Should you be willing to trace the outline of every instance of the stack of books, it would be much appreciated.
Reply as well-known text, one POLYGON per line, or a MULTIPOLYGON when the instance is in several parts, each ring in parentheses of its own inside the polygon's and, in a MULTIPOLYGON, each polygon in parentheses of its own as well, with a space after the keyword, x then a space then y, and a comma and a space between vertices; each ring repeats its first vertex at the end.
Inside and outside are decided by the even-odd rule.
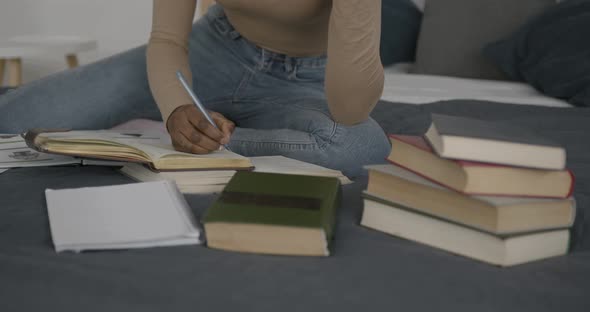
POLYGON ((224 250, 281 255, 316 256, 329 256, 337 209, 340 199, 340 185, 353 183, 340 171, 281 156, 246 157, 225 149, 202 155, 189 154, 176 151, 159 136, 135 131, 51 131, 31 128, 19 144, 29 152, 57 159, 61 155, 69 156, 67 160, 90 159, 122 162, 121 172, 142 183, 96 187, 45 191, 52 238, 56 251, 74 251, 137 248, 198 244, 206 241, 209 247, 224 250), (196 194, 220 192, 202 219, 205 236, 198 220, 193 214, 182 193, 196 194))
POLYGON ((169 142, 169 138, 153 132, 100 130, 80 131, 61 131, 41 129, 29 129, 23 139, 16 135, 0 136, 0 170, 5 164, 9 167, 72 164, 121 166, 121 173, 141 182, 173 180, 184 194, 220 193, 236 172, 253 170, 259 172, 328 177, 337 177, 343 185, 353 183, 340 171, 281 156, 245 157, 224 148, 207 154, 192 154, 176 151, 169 142))
POLYGON ((367 166, 369 173, 368 187, 364 194, 364 210, 361 222, 364 226, 461 255, 500 266, 511 266, 567 253, 569 242, 569 230, 575 218, 575 201, 572 196, 575 177, 566 168, 566 154, 564 148, 526 129, 473 119, 433 114, 431 126, 424 136, 389 135, 392 147, 388 160, 391 164, 367 166))

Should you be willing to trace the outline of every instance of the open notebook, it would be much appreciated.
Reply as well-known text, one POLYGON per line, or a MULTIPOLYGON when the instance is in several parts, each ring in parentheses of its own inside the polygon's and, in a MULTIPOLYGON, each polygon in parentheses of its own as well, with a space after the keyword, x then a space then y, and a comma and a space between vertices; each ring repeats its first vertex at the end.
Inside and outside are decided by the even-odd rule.
POLYGON ((25 135, 25 140, 28 146, 38 151, 48 153, 90 158, 144 163, 158 170, 232 169, 249 169, 253 166, 248 158, 224 149, 207 154, 199 155, 175 151, 172 145, 162 142, 161 137, 140 132, 129 131, 125 132, 103 130, 85 131, 55 131, 40 129, 31 129, 25 135))
POLYGON ((201 229, 183 196, 172 181, 157 181, 144 183, 56 190, 49 189, 45 190, 50 225, 53 242, 57 252, 68 250, 78 251, 102 249, 121 249, 196 244, 201 243, 201 229))

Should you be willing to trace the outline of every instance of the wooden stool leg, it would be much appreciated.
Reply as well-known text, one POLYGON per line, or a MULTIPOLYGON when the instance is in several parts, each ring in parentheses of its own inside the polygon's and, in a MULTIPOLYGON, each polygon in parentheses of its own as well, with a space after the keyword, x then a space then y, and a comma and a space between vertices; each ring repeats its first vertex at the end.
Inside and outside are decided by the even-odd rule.
POLYGON ((13 59, 9 59, 7 63, 8 65, 9 78, 8 82, 9 86, 14 87, 16 87, 22 84, 22 62, 20 58, 15 58, 13 59))
POLYGON ((5 70, 5 66, 6 60, 2 58, 0 58, 0 88, 3 84, 4 74, 5 70))
POLYGON ((66 55, 66 58, 67 64, 70 69, 79 66, 79 64, 77 56, 78 55, 72 54, 68 55, 66 55))

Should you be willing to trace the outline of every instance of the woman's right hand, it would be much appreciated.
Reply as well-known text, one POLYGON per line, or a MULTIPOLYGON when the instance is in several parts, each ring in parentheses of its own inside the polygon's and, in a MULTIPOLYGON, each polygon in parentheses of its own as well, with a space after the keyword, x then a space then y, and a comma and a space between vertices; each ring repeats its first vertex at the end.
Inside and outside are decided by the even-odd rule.
POLYGON ((189 153, 200 154, 205 154, 219 149, 220 145, 229 143, 230 137, 235 128, 235 124, 219 113, 211 111, 207 112, 216 124, 219 130, 209 123, 205 116, 199 111, 195 105, 188 104, 178 107, 169 117, 167 123, 167 128, 172 140, 172 144, 176 150, 189 153))

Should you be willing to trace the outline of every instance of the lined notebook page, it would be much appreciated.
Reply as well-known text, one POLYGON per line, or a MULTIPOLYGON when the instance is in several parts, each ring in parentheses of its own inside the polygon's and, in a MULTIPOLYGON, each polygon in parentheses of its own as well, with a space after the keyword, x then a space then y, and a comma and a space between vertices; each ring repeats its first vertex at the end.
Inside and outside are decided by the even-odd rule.
POLYGON ((172 181, 151 182, 109 186, 58 190, 46 189, 46 196, 51 232, 56 251, 69 250, 136 248, 200 243, 200 229, 191 213, 188 205, 172 181))

